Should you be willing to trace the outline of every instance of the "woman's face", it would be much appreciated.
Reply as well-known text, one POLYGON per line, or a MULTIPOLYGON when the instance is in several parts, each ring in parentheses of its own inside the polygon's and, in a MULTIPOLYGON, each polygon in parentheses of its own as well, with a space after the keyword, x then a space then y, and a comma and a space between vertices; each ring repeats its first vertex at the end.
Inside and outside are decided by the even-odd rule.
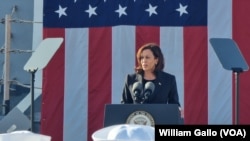
POLYGON ((150 49, 147 49, 143 50, 141 54, 140 61, 142 68, 145 72, 153 72, 158 61, 159 60, 155 58, 152 51, 150 49))

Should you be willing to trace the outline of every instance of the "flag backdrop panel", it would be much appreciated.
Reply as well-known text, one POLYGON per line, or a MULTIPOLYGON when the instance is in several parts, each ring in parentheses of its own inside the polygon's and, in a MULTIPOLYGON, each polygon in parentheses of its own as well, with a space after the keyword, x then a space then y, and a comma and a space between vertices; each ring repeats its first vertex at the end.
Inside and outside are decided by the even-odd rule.
MULTIPOLYGON (((80 0, 64 1, 56 0, 52 1, 44 0, 43 37, 64 37, 64 42, 58 51, 43 71, 41 133, 52 136, 52 141, 75 141, 90 140, 93 132, 103 127, 104 108, 105 104, 120 103, 121 94, 126 74, 133 73, 136 62, 136 51, 143 44, 149 42, 155 42, 159 44, 165 56, 165 71, 174 74, 177 80, 177 84, 181 105, 184 111, 184 124, 234 124, 235 113, 234 106, 235 97, 234 78, 231 71, 223 69, 209 42, 209 38, 214 37, 232 38, 238 43, 239 47, 248 63, 250 62, 249 47, 250 17, 248 17, 250 1, 246 0, 235 1, 229 0, 136 0, 80 0)), ((240 75, 240 124, 250 124, 249 101, 250 97, 249 92, 250 73, 246 71, 240 75)))

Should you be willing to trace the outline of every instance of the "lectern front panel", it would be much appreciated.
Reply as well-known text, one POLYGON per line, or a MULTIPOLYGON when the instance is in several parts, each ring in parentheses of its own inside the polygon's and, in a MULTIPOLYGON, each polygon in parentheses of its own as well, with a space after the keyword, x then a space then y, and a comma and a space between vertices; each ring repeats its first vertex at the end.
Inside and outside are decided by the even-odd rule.
POLYGON ((147 123, 161 125, 176 124, 180 124, 180 115, 179 111, 178 106, 177 104, 108 104, 106 105, 105 105, 104 126, 105 127, 117 124, 124 124, 130 122, 129 120, 130 120, 136 124, 137 121, 138 123, 139 124, 149 124, 147 123))

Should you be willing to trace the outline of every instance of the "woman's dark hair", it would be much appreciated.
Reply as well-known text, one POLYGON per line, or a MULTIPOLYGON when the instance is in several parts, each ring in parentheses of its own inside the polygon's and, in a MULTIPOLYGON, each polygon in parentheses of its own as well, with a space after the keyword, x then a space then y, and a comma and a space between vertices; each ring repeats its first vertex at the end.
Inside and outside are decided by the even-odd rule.
POLYGON ((137 60, 137 67, 135 69, 136 72, 139 73, 143 73, 143 71, 141 63, 141 55, 143 51, 147 49, 151 50, 155 58, 158 58, 158 62, 155 67, 155 72, 160 71, 164 69, 164 57, 160 48, 158 44, 154 43, 149 43, 145 44, 139 48, 138 52, 137 50, 137 56, 136 54, 137 60))

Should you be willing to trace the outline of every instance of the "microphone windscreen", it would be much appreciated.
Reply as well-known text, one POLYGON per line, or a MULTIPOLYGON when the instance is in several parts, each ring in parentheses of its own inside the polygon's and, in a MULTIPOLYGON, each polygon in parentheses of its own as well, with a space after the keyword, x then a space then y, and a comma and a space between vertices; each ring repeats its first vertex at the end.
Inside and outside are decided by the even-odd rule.
POLYGON ((145 91, 149 91, 148 90, 152 92, 154 92, 155 86, 153 82, 147 82, 145 85, 145 91))
POLYGON ((142 90, 142 86, 143 88, 142 83, 138 82, 135 82, 133 85, 132 90, 133 92, 138 91, 139 91, 139 94, 142 90))

